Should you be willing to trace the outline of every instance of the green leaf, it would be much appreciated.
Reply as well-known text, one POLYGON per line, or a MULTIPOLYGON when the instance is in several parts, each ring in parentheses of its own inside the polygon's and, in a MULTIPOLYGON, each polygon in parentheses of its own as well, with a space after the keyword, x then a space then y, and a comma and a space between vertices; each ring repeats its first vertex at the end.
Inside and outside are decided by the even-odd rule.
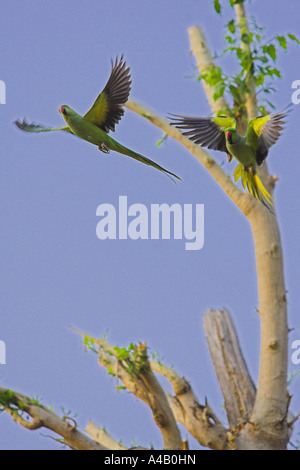
POLYGON ((214 86, 221 81, 222 81, 222 70, 220 67, 216 67, 213 65, 207 70, 205 70, 201 73, 200 78, 201 79, 205 80, 210 86, 214 86))
POLYGON ((229 52, 234 52, 232 51, 236 52, 236 47, 229 47, 225 49, 224 50, 222 54, 223 55, 224 55, 228 52, 231 51, 229 52))
POLYGON ((259 86, 263 84, 265 79, 265 77, 264 73, 260 73, 256 76, 255 80, 256 86, 259 86))
POLYGON ((252 41, 252 34, 247 32, 243 32, 241 36, 241 39, 244 44, 250 44, 252 41))
POLYGON ((216 100, 223 96, 225 90, 225 86, 222 82, 221 84, 217 85, 215 89, 214 96, 213 94, 213 98, 216 102, 216 100))
POLYGON ((281 47, 286 50, 287 46, 287 41, 285 36, 276 36, 276 38, 275 38, 278 42, 281 47))
POLYGON ((268 61, 267 57, 263 56, 257 56, 255 59, 260 61, 264 63, 267 63, 268 61))
POLYGON ((263 52, 264 52, 270 56, 275 63, 276 59, 276 49, 274 45, 272 43, 271 45, 265 46, 263 48, 263 52))
POLYGON ((269 106, 271 108, 274 110, 276 109, 274 104, 268 100, 265 100, 266 102, 269 106))
POLYGON ((293 34, 288 34, 288 37, 292 40, 296 42, 298 43, 296 44, 300 44, 300 42, 297 37, 293 34))
POLYGON ((234 85, 230 85, 229 88, 230 91, 235 103, 241 103, 241 99, 242 87, 240 83, 239 82, 236 86, 234 85))
POLYGON ((219 14, 221 13, 221 9, 220 0, 214 0, 214 5, 215 11, 219 14))
POLYGON ((243 4, 244 2, 244 0, 230 0, 230 3, 231 7, 232 7, 237 4, 243 4))
POLYGON ((236 51, 237 57, 240 59, 242 59, 243 52, 242 48, 238 47, 237 46, 236 51))
POLYGON ((281 74, 279 70, 275 68, 272 68, 268 66, 264 69, 266 70, 266 74, 272 77, 275 75, 276 76, 279 78, 281 78, 281 74))
POLYGON ((258 112, 259 112, 261 116, 263 116, 267 114, 268 114, 266 109, 263 105, 259 105, 261 106, 258 106, 258 112))
POLYGON ((298 370, 294 373, 291 373, 290 377, 288 381, 288 385, 290 385, 290 384, 295 377, 300 374, 300 369, 298 370))
POLYGON ((227 36, 229 35, 225 36, 225 40, 230 44, 232 44, 236 43, 236 39, 231 37, 232 36, 227 36))
POLYGON ((164 134, 162 138, 157 142, 156 147, 159 147, 167 138, 168 137, 167 134, 164 134))
POLYGON ((117 358, 121 360, 127 359, 129 356, 129 352, 125 349, 127 348, 124 348, 114 347, 114 349, 117 353, 117 358))
POLYGON ((234 19, 233 19, 229 21, 227 25, 228 29, 231 34, 234 34, 236 30, 236 27, 234 19))

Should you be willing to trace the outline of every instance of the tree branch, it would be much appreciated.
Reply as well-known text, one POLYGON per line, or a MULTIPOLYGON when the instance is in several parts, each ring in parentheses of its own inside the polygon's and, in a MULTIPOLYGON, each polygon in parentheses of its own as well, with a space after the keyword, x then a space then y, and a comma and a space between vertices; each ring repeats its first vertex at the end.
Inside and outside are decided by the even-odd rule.
POLYGON ((223 426, 211 409, 207 402, 205 405, 200 405, 189 383, 183 378, 178 375, 173 369, 162 364, 156 361, 151 361, 151 366, 154 371, 168 378, 174 390, 175 396, 168 395, 169 402, 175 417, 176 421, 182 423, 201 445, 216 450, 224 450, 230 447, 228 440, 228 432, 223 426))
MULTIPOLYGON (((248 121, 255 118, 257 115, 256 85, 253 75, 252 70, 249 70, 247 74, 246 80, 246 84, 248 91, 246 94, 246 99, 245 106, 246 108, 248 121)), ((242 3, 235 4, 235 8, 237 19, 239 25, 241 36, 241 48, 245 51, 251 56, 251 50, 249 44, 246 39, 244 41, 243 38, 249 37, 249 30, 248 23, 243 2, 242 3)))
MULTIPOLYGON (((251 222, 255 245, 259 295, 259 310, 261 321, 261 351, 259 379, 256 400, 253 412, 252 421, 273 427, 279 424, 282 420, 286 421, 287 407, 286 383, 287 379, 287 342, 288 338, 287 315, 287 303, 285 286, 284 282, 282 250, 279 230, 276 218, 267 216, 263 217, 252 218, 251 222)), ((286 423, 281 425, 286 428, 286 423)))
MULTIPOLYGON (((257 107, 256 86, 255 80, 253 75, 252 68, 248 72, 246 78, 246 84, 248 91, 245 95, 245 105, 247 116, 247 120, 240 123, 242 133, 246 132, 247 126, 247 122, 257 117, 258 111, 257 107)), ((240 31, 241 39, 241 48, 249 54, 249 58, 251 55, 251 51, 250 46, 246 39, 243 40, 243 38, 248 38, 250 33, 246 14, 244 5, 245 4, 241 3, 234 6, 239 27, 240 31)), ((262 166, 258 168, 258 172, 260 177, 270 194, 273 194, 275 180, 270 175, 265 161, 262 166)))
POLYGON ((67 417, 61 418, 51 411, 42 405, 38 404, 28 397, 19 393, 0 387, 0 404, 13 418, 17 422, 27 429, 34 430, 44 427, 51 430, 64 438, 64 443, 73 449, 78 450, 107 450, 107 449, 88 437, 86 436, 76 429, 76 423, 67 417), (24 413, 32 418, 32 421, 27 421, 22 415, 24 413))
POLYGON ((191 152, 213 177, 219 184, 226 193, 247 217, 253 209, 262 210, 266 209, 257 201, 248 193, 241 191, 230 178, 216 162, 203 148, 193 142, 187 137, 183 136, 180 130, 170 125, 167 119, 160 116, 143 105, 130 99, 126 102, 126 107, 143 117, 153 124, 161 129, 169 136, 175 139, 191 152))
MULTIPOLYGON (((216 67, 213 59, 209 49, 208 49, 205 37, 203 31, 200 26, 189 27, 188 30, 191 47, 191 51, 194 55, 196 59, 198 68, 200 73, 202 73, 206 71, 216 67)), ((226 114, 230 113, 230 109, 228 104, 223 96, 216 100, 214 99, 215 87, 210 85, 204 80, 202 80, 202 84, 209 103, 214 115, 215 115, 222 110, 226 114)))
MULTIPOLYGON (((270 214, 265 213, 250 217, 255 246, 258 279, 259 299, 259 310, 261 318, 261 346, 260 369, 257 394, 253 414, 251 420, 266 428, 279 439, 288 440, 288 434, 286 421, 287 413, 287 393, 286 389, 287 367, 287 341, 288 337, 287 318, 287 305, 283 269, 283 261, 280 234, 277 219, 270 214)), ((246 103, 248 119, 254 118, 257 114, 255 82, 250 72, 247 85, 249 90, 246 103)), ((235 10, 242 34, 249 34, 249 30, 244 5, 236 3, 235 10)), ((260 174, 268 189, 273 190, 266 164, 264 164, 260 174)), ((242 47, 250 50, 249 45, 242 42, 242 47)))
MULTIPOLYGON (((216 163, 201 147, 196 145, 167 123, 167 121, 138 103, 129 99, 127 107, 141 115, 163 130, 170 136, 177 140, 195 155, 199 162, 207 169, 228 195, 249 219, 253 233, 256 257, 259 298, 259 310, 261 318, 261 347, 260 368, 257 393, 252 415, 251 422, 255 423, 254 428, 257 433, 257 443, 260 439, 258 429, 264 429, 264 441, 267 434, 274 442, 274 446, 284 448, 288 440, 288 433, 286 420, 288 403, 286 398, 287 356, 287 307, 283 268, 282 250, 279 229, 276 217, 268 212, 255 198, 248 194, 241 192, 237 187, 216 163)), ((192 47, 197 55, 197 64, 211 63, 204 38, 199 28, 189 28, 190 37, 194 38, 192 47), (198 48, 195 44, 197 33, 201 44, 198 48)), ((248 83, 249 91, 247 95, 246 104, 249 119, 256 116, 256 98, 253 77, 248 83)), ((236 4, 236 13, 240 24, 244 29, 248 27, 243 4, 236 4)), ((272 188, 272 181, 264 164, 260 174, 270 193, 272 188)), ((213 104, 211 100, 214 90, 204 87, 215 114, 224 103, 213 104)))
MULTIPOLYGON (((188 382, 177 374, 173 369, 153 360, 149 361, 145 343, 134 347, 133 351, 130 355, 126 355, 126 350, 120 349, 113 346, 105 339, 97 339, 85 336, 85 343, 90 340, 94 352, 98 354, 100 364, 106 367, 108 371, 122 381, 125 387, 138 398, 144 401, 152 409, 154 420, 160 429, 163 436, 165 449, 172 447, 173 450, 179 450, 187 446, 181 440, 176 421, 184 424, 187 429, 198 441, 201 445, 216 449, 227 449, 227 431, 222 425, 207 403, 203 405, 199 404, 188 382), (175 393, 175 397, 169 395, 160 385, 153 372, 157 372, 170 380, 175 393), (100 349, 95 349, 96 344, 100 349)), ((93 423, 89 423, 87 431, 97 441, 111 449, 119 445, 106 432, 96 427, 93 423)))
POLYGON ((256 390, 249 373, 239 345, 238 338, 232 321, 229 313, 225 310, 209 310, 204 316, 204 328, 211 356, 221 389, 224 397, 226 410, 230 427, 233 429, 250 420, 250 418, 254 403, 256 390))
POLYGON ((152 411, 154 420, 161 431, 164 443, 164 450, 176 450, 181 449, 181 437, 176 422, 165 393, 152 371, 147 354, 147 348, 145 343, 141 343, 137 346, 134 346, 134 350, 124 356, 120 355, 118 348, 114 347, 105 339, 98 339, 86 337, 99 347, 98 353, 99 359, 99 363, 105 367, 114 375, 123 382, 124 386, 133 394, 138 398, 142 400, 149 406, 152 411))
POLYGON ((91 436, 93 440, 100 444, 102 446, 110 450, 127 450, 127 448, 110 436, 104 428, 100 428, 95 424, 93 422, 89 421, 86 427, 85 431, 91 436))

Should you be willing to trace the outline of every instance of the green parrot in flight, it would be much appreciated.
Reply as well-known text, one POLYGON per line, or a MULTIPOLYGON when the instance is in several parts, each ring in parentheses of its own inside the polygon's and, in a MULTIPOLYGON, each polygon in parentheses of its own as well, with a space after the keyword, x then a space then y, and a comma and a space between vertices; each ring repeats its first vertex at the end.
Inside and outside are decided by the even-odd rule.
POLYGON ((239 163, 235 169, 233 175, 236 182, 240 177, 244 189, 247 187, 249 191, 255 198, 259 200, 270 210, 264 200, 271 204, 273 198, 265 188, 257 173, 257 166, 261 166, 268 154, 269 149, 278 139, 283 128, 284 120, 290 109, 288 106, 285 110, 271 114, 252 119, 248 124, 245 136, 240 135, 237 130, 237 123, 235 119, 227 116, 209 117, 198 117, 175 115, 171 115, 171 124, 180 129, 184 130, 183 135, 187 136, 197 144, 207 148, 226 152, 229 163, 234 157, 239 163))
POLYGON ((111 150, 133 158, 145 164, 153 167, 164 173, 172 179, 172 176, 180 180, 178 176, 164 168, 148 158, 125 147, 108 135, 109 131, 115 131, 115 126, 120 120, 124 113, 124 106, 128 99, 131 88, 131 81, 130 68, 126 66, 122 55, 119 61, 117 57, 114 64, 112 60, 112 68, 110 76, 106 85, 89 110, 83 117, 66 105, 59 106, 59 111, 66 122, 67 126, 54 128, 50 128, 42 125, 33 124, 28 124, 24 118, 22 122, 17 120, 15 123, 21 130, 28 132, 34 132, 65 131, 74 134, 83 139, 97 146, 99 150, 107 154, 111 150))

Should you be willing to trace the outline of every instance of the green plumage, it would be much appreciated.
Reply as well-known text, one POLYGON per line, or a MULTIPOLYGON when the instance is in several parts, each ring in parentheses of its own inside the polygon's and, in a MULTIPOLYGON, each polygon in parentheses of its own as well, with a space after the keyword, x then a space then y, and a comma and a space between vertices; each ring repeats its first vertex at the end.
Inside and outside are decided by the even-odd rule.
POLYGON ((264 198, 267 202, 272 203, 272 196, 267 192, 257 174, 257 166, 260 166, 267 157, 269 149, 278 139, 283 128, 284 120, 290 109, 289 107, 284 111, 275 113, 253 119, 248 124, 245 136, 241 136, 237 130, 237 124, 235 119, 226 116, 210 117, 197 117, 173 115, 171 124, 182 130, 183 135, 187 136, 197 144, 207 148, 226 152, 229 163, 234 157, 239 163, 234 172, 235 181, 237 181, 240 177, 244 188, 247 187, 252 194, 265 205, 264 198))
POLYGON ((66 105, 59 106, 59 111, 65 120, 67 125, 63 127, 51 128, 42 125, 28 124, 24 119, 23 122, 17 121, 14 123, 22 130, 28 132, 34 132, 65 131, 73 134, 97 146, 101 152, 107 153, 111 150, 133 158, 145 164, 153 167, 170 177, 174 177, 180 180, 178 176, 164 168, 148 158, 122 145, 108 135, 108 131, 114 131, 116 125, 124 114, 124 106, 129 97, 131 86, 131 81, 130 70, 121 56, 119 61, 116 59, 115 63, 112 63, 112 70, 108 81, 104 89, 99 95, 90 109, 84 116, 79 115, 70 107, 66 105))

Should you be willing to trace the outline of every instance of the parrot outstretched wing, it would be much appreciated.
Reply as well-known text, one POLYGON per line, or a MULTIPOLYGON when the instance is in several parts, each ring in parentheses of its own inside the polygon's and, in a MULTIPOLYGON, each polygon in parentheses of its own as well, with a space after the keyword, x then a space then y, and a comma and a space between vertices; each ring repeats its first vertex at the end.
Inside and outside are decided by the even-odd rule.
POLYGON ((171 125, 173 125, 177 128, 182 130, 183 135, 187 136, 197 144, 210 149, 222 151, 228 153, 226 146, 226 142, 224 130, 229 127, 236 128, 236 120, 233 118, 225 116, 211 117, 197 117, 176 115, 172 114, 170 119, 172 119, 171 125))
POLYGON ((124 109, 123 108, 128 99, 131 88, 131 83, 130 68, 127 66, 121 55, 120 61, 117 57, 114 64, 112 60, 112 70, 108 81, 103 90, 99 95, 90 109, 84 116, 85 119, 99 127, 107 133, 115 130, 115 126, 120 120, 124 113, 124 109))
POLYGON ((287 115, 291 110, 291 106, 289 105, 282 111, 259 117, 255 118, 248 123, 247 131, 245 136, 248 143, 253 147, 256 152, 256 161, 258 165, 261 165, 266 158, 270 147, 275 144, 279 137, 285 123, 285 119, 287 115))
MULTIPOLYGON (((130 94, 131 84, 130 70, 121 56, 119 61, 117 57, 114 64, 112 60, 112 70, 106 85, 103 90, 99 95, 90 109, 85 115, 84 117, 87 121, 91 122, 99 127, 107 133, 111 130, 114 131, 116 125, 124 114, 124 110, 123 108, 130 94)), ((63 127, 51 128, 40 124, 30 123, 26 123, 25 119, 21 122, 16 120, 15 123, 21 130, 28 132, 46 132, 60 130, 72 133, 68 126, 63 127)))
POLYGON ((64 131, 69 132, 73 134, 74 133, 70 130, 68 126, 53 128, 47 127, 41 124, 36 124, 32 123, 30 124, 25 121, 25 119, 24 118, 22 122, 21 122, 17 120, 15 122, 16 126, 20 129, 27 132, 41 132, 60 131, 64 131))

